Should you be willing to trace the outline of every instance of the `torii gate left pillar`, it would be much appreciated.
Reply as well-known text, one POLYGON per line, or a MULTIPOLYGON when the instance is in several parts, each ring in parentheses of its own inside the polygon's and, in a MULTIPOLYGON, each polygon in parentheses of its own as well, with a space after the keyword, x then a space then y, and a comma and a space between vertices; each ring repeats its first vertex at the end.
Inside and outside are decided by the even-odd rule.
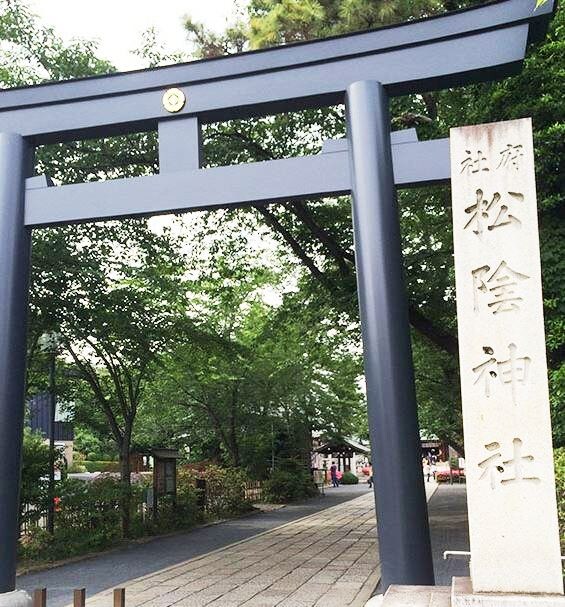
POLYGON ((24 207, 25 179, 31 172, 33 154, 31 146, 20 135, 11 133, 0 133, 0 275, 2 283, 0 287, 0 593, 13 590, 16 570, 16 554, 19 531, 19 499, 22 437, 24 416, 24 393, 26 358, 28 294, 30 267, 30 230, 24 225, 24 207))

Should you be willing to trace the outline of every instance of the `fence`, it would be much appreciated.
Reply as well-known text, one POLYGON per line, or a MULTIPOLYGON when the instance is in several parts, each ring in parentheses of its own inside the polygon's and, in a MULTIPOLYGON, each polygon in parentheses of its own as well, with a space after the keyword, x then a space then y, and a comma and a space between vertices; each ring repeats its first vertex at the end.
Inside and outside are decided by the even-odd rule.
POLYGON ((22 508, 20 523, 20 534, 26 534, 30 532, 32 528, 36 528, 37 527, 44 530, 47 529, 47 514, 46 509, 44 510, 33 505, 29 504, 25 504, 22 508))
POLYGON ((263 491, 263 486, 261 481, 248 481, 245 485, 245 499, 251 503, 256 503, 262 501, 263 491))
MULTIPOLYGON (((241 485, 229 487, 207 482, 202 479, 198 479, 195 484, 198 491, 197 509, 210 515, 216 515, 220 516, 232 510, 238 499, 252 504, 261 501, 263 494, 262 481, 247 481, 241 492, 241 485)), ((91 526, 96 527, 100 518, 104 516, 118 517, 120 508, 118 497, 113 495, 113 499, 103 499, 95 500, 95 517, 92 511, 92 500, 86 505, 81 502, 69 503, 66 499, 55 498, 55 525, 62 519, 67 527, 87 528, 91 520, 91 526)), ((25 535, 30 533, 35 529, 47 530, 47 504, 44 499, 42 504, 27 504, 22 507, 20 522, 20 534, 25 535)), ((132 520, 137 520, 142 525, 151 524, 153 517, 151 506, 147 502, 147 496, 142 492, 134 492, 130 499, 132 520)), ((162 503, 159 510, 169 507, 174 509, 174 505, 162 503)))

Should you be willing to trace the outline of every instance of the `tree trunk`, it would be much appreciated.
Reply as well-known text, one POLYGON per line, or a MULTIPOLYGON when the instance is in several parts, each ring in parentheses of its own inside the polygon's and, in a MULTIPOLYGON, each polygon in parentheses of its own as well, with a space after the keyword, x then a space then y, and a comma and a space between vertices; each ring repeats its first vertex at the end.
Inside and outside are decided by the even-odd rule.
POLYGON ((233 466, 237 468, 240 467, 241 461, 240 462, 239 447, 236 438, 232 438, 230 447, 230 451, 233 463, 233 466))
POLYGON ((131 482, 130 459, 130 452, 131 430, 130 424, 127 424, 120 448, 120 477, 122 494, 121 499, 122 536, 126 538, 130 537, 131 509, 131 482))
POLYGON ((231 400, 230 423, 229 429, 230 447, 234 467, 240 467, 240 457, 238 440, 237 429, 238 428, 237 421, 237 409, 239 388, 237 384, 235 384, 232 390, 231 400))

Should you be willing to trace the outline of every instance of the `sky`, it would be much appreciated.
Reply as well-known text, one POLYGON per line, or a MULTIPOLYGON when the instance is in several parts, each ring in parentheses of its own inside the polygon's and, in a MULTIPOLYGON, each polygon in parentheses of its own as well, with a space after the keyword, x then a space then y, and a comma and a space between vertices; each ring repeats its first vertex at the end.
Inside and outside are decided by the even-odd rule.
MULTIPOLYGON (((40 17, 43 24, 51 27, 66 41, 76 38, 93 39, 99 41, 99 57, 109 60, 121 71, 147 67, 145 62, 131 54, 131 50, 139 47, 142 33, 150 27, 155 27, 160 41, 166 45, 167 51, 190 50, 182 23, 184 15, 189 15, 217 32, 223 31, 234 14, 234 0, 92 0, 88 2, 81 0, 28 0, 30 7, 40 17)), ((270 234, 258 231, 248 235, 250 249, 256 257, 260 257, 265 265, 276 265, 274 253, 278 245, 270 234)), ((267 288, 260 295, 268 305, 279 306, 282 301, 280 293, 277 289, 267 288)), ((182 227, 176 227, 188 233, 192 230, 198 230, 204 215, 196 214, 200 218, 195 220, 194 215, 186 215, 182 227)), ((150 224, 157 232, 165 225, 169 227, 175 225, 172 216, 153 217, 150 224)), ((284 290, 294 290, 298 275, 291 274, 283 286, 284 290)), ((244 6, 248 0, 239 0, 240 6, 244 6)))
POLYGON ((196 20, 202 22, 208 27, 219 32, 223 30, 233 14, 234 0, 97 0, 88 2, 81 0, 30 0, 30 6, 46 25, 52 26, 63 39, 67 41, 75 37, 99 40, 100 57, 110 60, 121 71, 145 67, 144 62, 129 52, 140 46, 142 32, 153 26, 157 29, 160 41, 164 43, 169 51, 189 50, 182 24, 182 15, 189 14, 196 20))

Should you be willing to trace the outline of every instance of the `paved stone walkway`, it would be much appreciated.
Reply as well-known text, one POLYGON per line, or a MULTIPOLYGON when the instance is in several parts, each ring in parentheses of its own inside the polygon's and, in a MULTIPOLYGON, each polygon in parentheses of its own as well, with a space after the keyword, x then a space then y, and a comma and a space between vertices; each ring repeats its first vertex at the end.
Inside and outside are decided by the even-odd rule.
POLYGON ((342 486, 337 489, 327 489, 325 495, 298 503, 294 503, 277 510, 228 520, 214 525, 194 528, 186 532, 163 537, 149 538, 142 543, 134 542, 108 552, 103 552, 96 556, 65 564, 52 569, 22 575, 17 578, 17 588, 30 591, 44 587, 48 589, 49 607, 65 607, 69 602, 73 588, 87 588, 90 596, 105 590, 124 586, 133 579, 159 572, 173 566, 210 553, 265 532, 369 493, 367 484, 350 486, 342 486))
POLYGON ((452 576, 463 577, 469 577, 469 558, 451 558, 443 561, 443 551, 448 550, 469 551, 469 540, 466 495, 466 484, 455 484, 451 485, 442 485, 429 501, 429 512, 430 530, 436 585, 450 586, 452 576))
MULTIPOLYGON (((369 597, 378 579, 377 545, 372 491, 366 495, 202 557, 171 567, 163 571, 128 582, 126 586, 127 606, 132 607, 237 607, 311 607, 315 606, 338 607, 349 605, 362 606, 369 597)), ((111 593, 107 591, 97 595, 88 601, 88 607, 108 607, 111 603, 111 593)))
MULTIPOLYGON (((86 607, 110 607, 112 588, 119 585, 126 588, 126 607, 133 607, 323 607, 362 607, 374 590, 380 574, 372 492, 363 484, 349 494, 349 501, 317 512, 230 545, 225 540, 222 548, 200 552, 196 558, 176 558, 171 566, 151 567, 148 574, 140 575, 148 563, 136 562, 122 553, 103 555, 90 562, 85 560, 77 570, 76 565, 19 578, 18 588, 29 588, 45 585, 55 600, 48 604, 59 607, 69 603, 72 587, 85 587, 91 590, 86 607), (96 573, 99 562, 109 562, 120 570, 120 554, 125 560, 119 575, 120 583, 100 586, 96 573), (73 571, 82 571, 80 576, 71 575, 73 571)), ((226 535, 230 523, 179 536, 187 548, 202 535, 226 535)), ((143 554, 147 557, 153 552, 157 556, 167 542, 166 538, 147 544, 148 550, 134 551, 138 558, 143 554)), ((430 494, 435 487, 430 484, 427 489, 430 494)), ((259 517, 278 516, 277 512, 259 517)))

